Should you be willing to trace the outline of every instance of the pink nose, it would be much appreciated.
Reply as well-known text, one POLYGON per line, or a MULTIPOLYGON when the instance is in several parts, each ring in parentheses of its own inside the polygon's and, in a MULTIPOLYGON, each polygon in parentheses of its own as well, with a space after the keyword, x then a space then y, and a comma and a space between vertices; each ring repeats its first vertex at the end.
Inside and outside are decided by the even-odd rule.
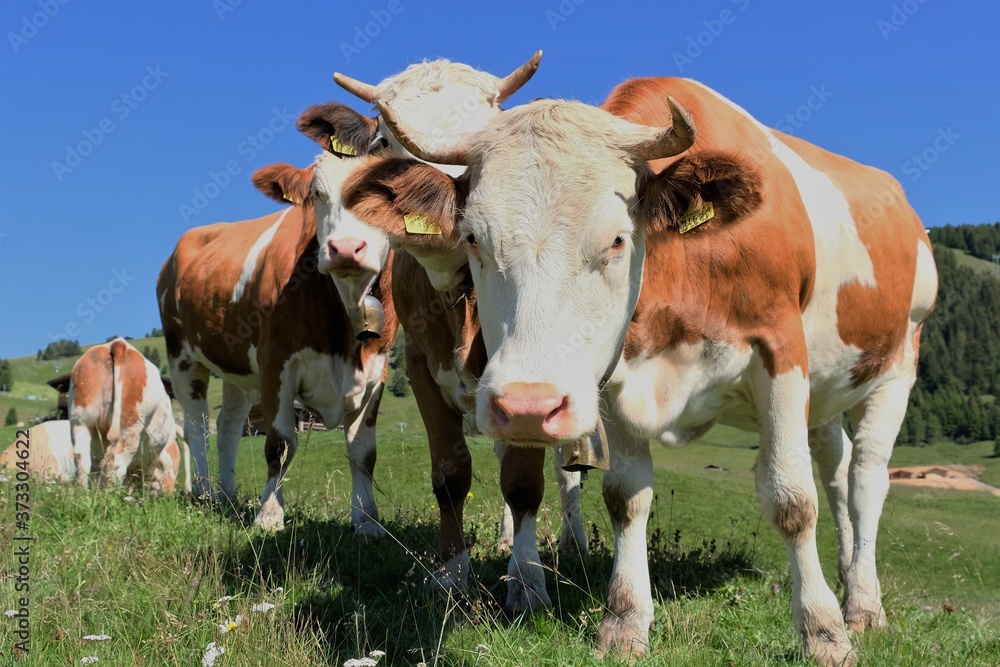
POLYGON ((331 270, 339 270, 362 269, 361 263, 366 255, 367 245, 365 241, 353 238, 338 239, 328 241, 328 247, 331 270))
POLYGON ((511 442, 552 443, 561 440, 571 427, 572 416, 568 407, 568 398, 549 383, 527 383, 517 382, 504 385, 489 401, 489 417, 500 438, 511 442))

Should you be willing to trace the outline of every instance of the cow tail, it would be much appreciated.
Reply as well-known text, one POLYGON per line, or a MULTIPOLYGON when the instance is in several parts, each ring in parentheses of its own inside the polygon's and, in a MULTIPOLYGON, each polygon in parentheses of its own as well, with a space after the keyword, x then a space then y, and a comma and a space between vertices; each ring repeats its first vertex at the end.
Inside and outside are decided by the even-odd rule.
POLYGON ((110 351, 112 370, 112 413, 108 433, 108 444, 117 443, 121 435, 122 403, 122 381, 121 374, 126 361, 127 345, 124 340, 118 338, 111 343, 110 351))

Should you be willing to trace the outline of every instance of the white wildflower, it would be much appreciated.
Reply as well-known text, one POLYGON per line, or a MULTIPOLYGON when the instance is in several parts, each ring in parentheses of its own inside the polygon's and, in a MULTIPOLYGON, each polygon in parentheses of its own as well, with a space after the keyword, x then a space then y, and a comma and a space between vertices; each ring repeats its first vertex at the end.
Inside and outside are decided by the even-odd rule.
POLYGON ((344 662, 343 667, 375 667, 377 664, 375 660, 369 657, 364 657, 360 658, 350 659, 344 662))
POLYGON ((213 609, 217 609, 223 604, 227 602, 233 598, 227 595, 221 597, 213 603, 213 609))
POLYGON ((265 603, 256 604, 251 607, 250 611, 256 613, 265 613, 275 608, 275 604, 265 602, 265 603))
POLYGON ((475 650, 478 652, 486 654, 490 653, 491 651, 490 647, 484 644, 480 643, 476 645, 475 650))
POLYGON ((99 658, 95 656, 89 656, 81 658, 80 663, 83 664, 93 664, 99 662, 99 658))
POLYGON ((220 633, 225 634, 236 629, 241 625, 245 618, 241 615, 237 615, 235 619, 229 620, 219 625, 220 633))
POLYGON ((213 667, 217 658, 225 653, 225 648, 216 644, 216 642, 210 642, 206 647, 202 662, 202 667, 213 667))
POLYGON ((10 480, 9 479, 7 476, 0 474, 0 483, 6 483, 10 480))
POLYGON ((280 586, 274 589, 274 593, 280 593, 284 591, 284 588, 280 586))
POLYGON ((105 634, 99 635, 86 635, 82 637, 83 640, 88 641, 104 641, 112 639, 110 636, 105 634))
POLYGON ((378 660, 385 656, 385 652, 380 650, 374 650, 369 653, 369 657, 378 660))
POLYGON ((18 615, 20 611, 12 609, 4 612, 6 617, 14 617, 18 615))
POLYGON ((128 495, 122 499, 126 502, 130 502, 130 503, 135 501, 134 497, 130 495, 128 495))

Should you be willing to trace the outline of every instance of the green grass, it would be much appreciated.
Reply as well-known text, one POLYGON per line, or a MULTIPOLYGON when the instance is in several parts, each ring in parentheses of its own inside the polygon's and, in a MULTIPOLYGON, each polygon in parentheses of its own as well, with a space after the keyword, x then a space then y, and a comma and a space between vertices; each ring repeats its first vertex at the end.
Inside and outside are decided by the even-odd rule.
MULTIPOLYGON (((216 666, 337 665, 375 649, 386 651, 382 665, 511 665, 620 664, 617 658, 597 660, 594 640, 611 563, 611 532, 595 472, 583 487, 583 511, 592 547, 588 563, 559 557, 553 545, 559 529, 557 492, 551 480, 538 524, 553 611, 510 620, 502 613, 506 560, 495 553, 501 504, 496 461, 489 441, 474 437, 470 443, 476 473, 466 515, 473 565, 471 596, 437 601, 424 584, 435 565, 436 507, 430 488, 426 439, 412 399, 385 398, 379 424, 378 503, 391 538, 375 545, 354 542, 349 525, 349 475, 341 431, 312 433, 301 445, 286 485, 287 531, 271 537, 252 530, 252 511, 266 475, 260 436, 242 441, 237 472, 246 511, 234 512, 191 505, 182 498, 153 499, 132 488, 90 493, 71 487, 33 482, 32 629, 32 653, 18 665, 68 665, 92 654, 108 665, 197 665, 210 640, 227 648, 216 666), (232 633, 221 634, 217 625, 241 613, 248 619, 232 633), (262 601, 276 604, 274 611, 252 614, 249 607, 262 601), (84 634, 109 634, 113 639, 102 643, 83 642, 84 634), (223 594, 234 599, 213 608, 223 594)), ((652 655, 631 665, 800 665, 799 646, 789 613, 789 577, 784 547, 763 520, 753 495, 754 436, 717 427, 699 443, 675 450, 653 446, 657 495, 650 523, 651 576, 657 601, 652 655)), ((1000 534, 1000 500, 987 494, 892 487, 881 524, 878 553, 890 630, 854 638, 864 665, 966 665, 996 667, 1000 660, 1000 567, 996 536, 1000 534), (954 614, 943 611, 945 599, 955 606, 954 614)), ((984 465, 984 479, 998 481, 1000 465, 987 443, 896 449, 892 464, 957 463, 984 465)), ((14 488, 7 482, 0 497, 0 543, 4 576, 11 571, 14 488)), ((818 528, 823 570, 835 579, 836 552, 832 522, 824 506, 818 528)), ((14 608, 13 582, 4 577, 0 607, 14 608)), ((4 629, 0 654, 9 656, 13 639, 4 629)), ((0 429, 4 446, 14 439, 13 428, 0 429)))

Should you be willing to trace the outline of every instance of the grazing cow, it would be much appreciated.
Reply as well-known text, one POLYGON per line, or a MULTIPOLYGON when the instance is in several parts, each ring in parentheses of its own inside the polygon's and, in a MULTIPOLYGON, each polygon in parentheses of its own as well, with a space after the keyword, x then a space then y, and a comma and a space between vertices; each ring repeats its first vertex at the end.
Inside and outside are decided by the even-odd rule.
MULTIPOLYGON (((465 586, 469 568, 469 558, 462 530, 465 500, 471 484, 471 459, 463 431, 463 416, 474 409, 474 394, 486 360, 468 269, 468 259, 459 237, 452 236, 452 214, 444 216, 448 232, 418 219, 408 220, 376 212, 373 226, 397 248, 407 252, 395 254, 393 270, 394 301, 406 336, 406 355, 411 384, 427 431, 431 450, 433 488, 439 503, 441 526, 438 552, 444 564, 434 579, 447 588, 465 586)), ((394 108, 406 109, 421 127, 433 128, 440 137, 481 129, 500 112, 498 104, 511 95, 535 72, 541 53, 503 80, 457 63, 438 61, 416 65, 374 87, 337 74, 336 81, 366 101, 391 100, 394 108)), ((512 447, 498 440, 494 447, 501 465, 501 483, 505 501, 500 550, 510 549, 507 608, 514 612, 550 604, 537 546, 536 516, 544 491, 544 450, 512 447)), ((587 552, 579 506, 579 473, 563 471, 555 457, 563 511, 560 549, 573 553, 587 552)), ((465 168, 417 165, 417 169, 408 173, 406 185, 396 182, 393 169, 378 173, 376 189, 391 191, 401 187, 412 189, 418 201, 395 201, 398 210, 421 206, 419 189, 433 189, 433 182, 448 178, 437 169, 458 176, 465 168)), ((365 190, 347 185, 344 205, 357 205, 368 196, 365 190)), ((396 155, 409 155, 381 122, 378 129, 396 155)))
MULTIPOLYGON (((324 134, 325 151, 307 170, 280 163, 259 169, 252 181, 268 197, 294 205, 256 220, 199 227, 184 234, 160 273, 157 290, 175 394, 185 409, 185 432, 196 462, 196 494, 211 494, 207 466, 208 408, 206 394, 210 371, 223 379, 223 403, 217 425, 221 493, 235 498, 235 457, 243 423, 253 402, 261 401, 265 425, 268 477, 255 523, 264 529, 281 530, 284 526, 282 482, 297 448, 294 405, 296 399, 321 416, 328 429, 343 424, 352 479, 352 524, 356 538, 379 539, 387 534, 379 522, 372 482, 376 454, 375 423, 387 369, 386 358, 397 329, 390 285, 391 260, 387 243, 368 245, 362 236, 343 234, 350 222, 342 219, 340 188, 347 176, 364 162, 330 150, 331 131, 324 134), (372 310, 372 297, 382 304, 383 311, 372 310)), ((300 128, 325 127, 338 119, 337 105, 319 105, 304 112, 298 122, 300 128)), ((371 141, 337 133, 341 152, 365 153, 371 141)))
POLYGON ((18 451, 28 450, 28 457, 26 463, 27 472, 39 474, 44 478, 69 482, 76 479, 76 467, 70 430, 70 422, 66 420, 51 420, 34 426, 27 430, 27 438, 18 438, 28 443, 31 447, 18 446, 16 441, 0 455, 0 467, 15 469, 17 464, 26 460, 19 457, 18 451))
MULTIPOLYGON (((100 485, 115 481, 121 484, 129 472, 140 475, 146 469, 152 493, 171 492, 174 488, 181 458, 176 440, 177 432, 170 399, 160 377, 159 370, 137 350, 120 337, 110 342, 89 348, 73 366, 68 395, 70 431, 73 448, 76 478, 83 487, 88 487, 90 471, 100 469, 100 485)), ((186 491, 191 489, 189 460, 187 463, 186 491)))
POLYGON ((612 451, 612 470, 604 476, 604 496, 615 530, 616 549, 607 607, 598 635, 602 648, 645 649, 653 610, 645 548, 653 478, 648 440, 655 437, 669 444, 690 441, 718 422, 761 433, 756 479, 758 501, 787 546, 793 582, 792 612, 807 653, 828 666, 856 660, 844 628, 844 619, 857 630, 886 624, 874 562, 877 524, 888 485, 887 464, 915 376, 920 330, 936 298, 936 271, 925 230, 893 177, 763 126, 742 109, 711 90, 691 80, 649 78, 629 81, 616 88, 602 107, 545 99, 502 113, 481 133, 450 141, 421 135, 382 104, 382 117, 405 146, 421 159, 469 166, 467 176, 421 193, 430 210, 465 208, 460 228, 468 249, 488 359, 477 396, 478 425, 489 435, 530 446, 552 446, 590 432, 603 412, 612 451), (844 615, 821 572, 815 538, 817 504, 809 454, 812 448, 840 535, 840 574, 845 584, 844 615), (840 425, 843 411, 849 410, 855 431, 853 447, 840 425))

